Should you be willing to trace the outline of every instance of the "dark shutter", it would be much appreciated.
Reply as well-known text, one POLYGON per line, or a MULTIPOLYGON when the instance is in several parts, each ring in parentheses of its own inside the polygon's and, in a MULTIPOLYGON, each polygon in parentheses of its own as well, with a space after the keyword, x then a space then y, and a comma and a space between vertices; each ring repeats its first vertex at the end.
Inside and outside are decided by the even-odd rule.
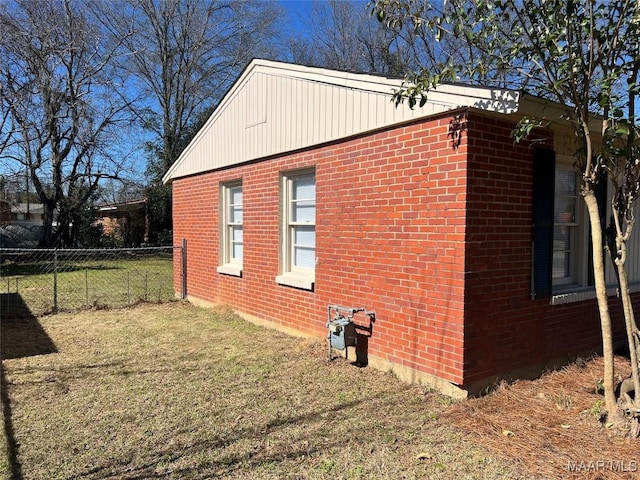
POLYGON ((535 150, 533 161, 533 250, 532 299, 547 298, 551 297, 552 279, 553 240, 554 220, 555 161, 555 152, 547 150, 535 150))

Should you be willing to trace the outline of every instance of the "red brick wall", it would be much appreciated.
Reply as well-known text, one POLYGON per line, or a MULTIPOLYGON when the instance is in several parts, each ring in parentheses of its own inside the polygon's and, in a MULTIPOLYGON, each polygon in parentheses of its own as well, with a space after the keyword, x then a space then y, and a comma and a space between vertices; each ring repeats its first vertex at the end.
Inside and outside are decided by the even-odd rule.
MULTIPOLYGON (((510 135, 514 127, 513 123, 486 117, 471 111, 468 123, 469 163, 466 258, 465 333, 465 383, 481 380, 495 374, 541 364, 571 354, 578 354, 598 348, 601 344, 599 316, 595 300, 555 306, 549 305, 549 298, 531 301, 532 150, 532 145, 514 145, 510 135)), ((621 333, 622 323, 617 299, 612 298, 610 303, 617 331, 621 333)))
MULTIPOLYGON (((470 112, 461 144, 454 149, 449 131, 453 116, 444 116, 374 134, 280 157, 173 181, 175 242, 187 239, 187 295, 212 302, 229 304, 241 311, 319 337, 325 336, 326 308, 329 303, 376 310, 377 320, 368 345, 369 354, 461 385, 598 347, 600 341, 599 322, 595 301, 550 307, 548 299, 530 300, 532 152, 530 145, 514 145, 510 135, 514 124, 470 112), (317 186, 316 253, 318 260, 314 293, 277 284, 279 248, 279 173, 315 165, 317 186), (244 265, 242 278, 218 274, 219 182, 243 180, 244 224, 244 265)), ((619 311, 614 310, 616 325, 620 327, 619 311)), ((176 272, 176 291, 180 290, 180 278, 176 272)))
POLYGON ((448 133, 451 116, 434 119, 298 153, 173 181, 175 242, 187 239, 187 295, 210 301, 229 304, 246 313, 317 336, 326 336, 326 310, 328 303, 376 310, 377 318, 368 346, 368 354, 460 384, 463 380, 464 254, 466 185, 466 146, 454 150, 448 133), (277 284, 279 245, 279 176, 281 172, 315 165, 317 190, 316 233, 316 280, 314 293, 277 284), (219 184, 236 179, 243 180, 244 234, 243 278, 218 274, 219 184))
POLYGON ((9 203, 4 201, 0 201, 0 224, 7 223, 11 222, 11 208, 9 203))

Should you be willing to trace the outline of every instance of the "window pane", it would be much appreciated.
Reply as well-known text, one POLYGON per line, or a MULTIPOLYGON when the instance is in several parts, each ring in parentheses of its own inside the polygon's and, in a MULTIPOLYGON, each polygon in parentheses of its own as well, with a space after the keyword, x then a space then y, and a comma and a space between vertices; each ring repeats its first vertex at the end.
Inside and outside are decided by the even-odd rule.
POLYGON ((303 223, 315 223, 315 202, 302 201, 300 202, 292 204, 292 222, 303 223))
POLYGON ((242 223, 242 186, 237 186, 235 187, 229 188, 228 193, 229 191, 229 208, 228 219, 229 223, 242 223))
POLYGON ((297 177, 293 179, 293 200, 315 200, 315 178, 314 174, 309 176, 297 177))
POLYGON ((299 267, 314 268, 315 264, 315 249, 311 248, 295 246, 294 249, 294 266, 299 267))
POLYGON ((287 189, 285 198, 287 215, 285 219, 286 235, 284 239, 288 258, 286 259, 285 270, 298 269, 314 269, 316 256, 315 249, 316 186, 314 173, 299 176, 285 177, 287 189))
POLYGON ((241 264, 243 255, 243 229, 242 225, 243 217, 243 200, 242 185, 238 183, 228 185, 222 185, 223 193, 221 200, 223 203, 222 208, 223 216, 222 220, 224 224, 220 241, 221 245, 221 256, 220 260, 222 265, 232 262, 237 264, 241 264))
POLYGON ((555 200, 554 210, 555 220, 556 223, 574 223, 576 220, 576 197, 556 197, 555 200))
POLYGON ((315 246, 315 226, 297 226, 294 230, 294 235, 293 244, 300 246, 304 246, 314 248, 315 246))
POLYGON ((554 252, 552 278, 555 279, 567 279, 571 277, 570 264, 570 252, 554 252))
POLYGON ((232 229, 232 241, 235 242, 242 242, 243 240, 243 231, 242 226, 233 226, 232 229))
POLYGON ((571 257, 571 248, 573 231, 575 227, 555 226, 554 231, 553 256, 553 269, 552 278, 563 278, 570 277, 572 272, 571 271, 570 261, 571 257))
POLYGON ((552 276, 554 284, 558 285, 578 283, 579 279, 576 275, 579 271, 579 263, 580 259, 577 240, 580 230, 578 225, 580 221, 579 216, 578 177, 572 166, 567 165, 557 165, 555 176, 554 214, 554 230, 552 276))
POLYGON ((236 225, 231 227, 230 232, 231 236, 230 243, 230 250, 231 258, 237 260, 241 260, 243 255, 243 231, 242 226, 236 225))
POLYGON ((242 223, 242 216, 243 212, 242 205, 237 205, 239 206, 231 206, 229 210, 229 223, 242 223))
POLYGON ((577 190, 576 173, 571 169, 567 170, 557 170, 555 176, 555 195, 558 196, 564 195, 567 196, 574 196, 577 194, 577 190))
POLYGON ((294 228, 293 237, 293 265, 299 267, 314 268, 315 264, 315 226, 298 226, 294 228))
POLYGON ((230 204, 241 205, 242 203, 242 187, 238 186, 239 187, 234 187, 229 189, 229 202, 230 204))
POLYGON ((236 260, 241 260, 243 256, 243 245, 240 243, 234 243, 232 247, 232 258, 236 260))

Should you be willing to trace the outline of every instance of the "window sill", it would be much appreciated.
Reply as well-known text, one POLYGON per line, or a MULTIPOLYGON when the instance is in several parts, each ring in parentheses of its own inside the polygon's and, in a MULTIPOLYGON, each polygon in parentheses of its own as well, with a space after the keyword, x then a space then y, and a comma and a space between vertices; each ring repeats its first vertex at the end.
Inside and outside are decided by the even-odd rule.
POLYGON ((314 287, 315 278, 310 276, 305 276, 297 274, 291 273, 286 273, 282 275, 276 276, 276 283, 286 286, 312 291, 314 287))
MULTIPOLYGON (((553 294, 550 300, 550 305, 557 305, 573 303, 594 299, 596 298, 595 289, 591 287, 566 286, 557 293, 553 294)), ((609 286, 607 289, 607 297, 619 296, 618 286, 609 286)), ((629 289, 631 293, 635 293, 640 292, 640 281, 630 284, 629 289)))
POLYGON ((218 273, 231 276, 242 277, 242 265, 236 264, 226 264, 217 267, 217 271, 218 273))

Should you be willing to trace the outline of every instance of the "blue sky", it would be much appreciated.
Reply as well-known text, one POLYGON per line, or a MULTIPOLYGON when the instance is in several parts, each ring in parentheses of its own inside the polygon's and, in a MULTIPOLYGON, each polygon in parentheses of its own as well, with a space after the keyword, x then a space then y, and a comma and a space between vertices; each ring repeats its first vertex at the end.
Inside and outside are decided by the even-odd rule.
POLYGON ((304 30, 304 26, 302 22, 302 19, 308 16, 313 3, 312 0, 280 0, 279 2, 285 9, 289 15, 290 25, 293 32, 297 31, 303 34, 304 30))
MULTIPOLYGON (((279 0, 278 2, 283 6, 289 15, 291 31, 293 32, 297 31, 304 34, 304 24, 302 23, 302 19, 308 17, 313 7, 313 0, 279 0)), ((362 4, 363 8, 367 5, 367 0, 341 0, 350 3, 357 3, 362 4)), ((328 0, 318 0, 320 3, 328 0)))

